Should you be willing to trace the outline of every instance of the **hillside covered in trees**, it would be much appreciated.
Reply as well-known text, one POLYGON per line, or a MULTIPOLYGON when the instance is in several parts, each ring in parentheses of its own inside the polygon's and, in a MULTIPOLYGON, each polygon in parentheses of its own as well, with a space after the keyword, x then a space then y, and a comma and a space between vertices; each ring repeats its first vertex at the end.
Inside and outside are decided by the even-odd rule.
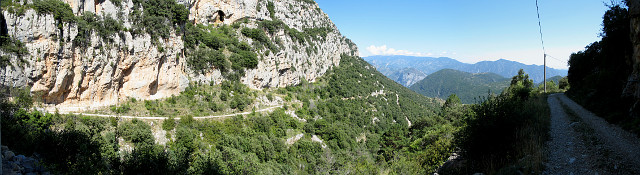
POLYGON ((474 74, 451 69, 444 69, 429 75, 422 80, 416 83, 409 88, 425 96, 436 98, 445 99, 452 94, 456 94, 462 101, 462 103, 469 104, 482 101, 480 97, 486 97, 490 94, 500 94, 509 84, 509 79, 493 73, 482 73, 474 74))
POLYGON ((602 39, 586 46, 585 50, 577 52, 571 55, 569 62, 569 67, 568 80, 571 87, 567 94, 577 102, 591 111, 606 119, 610 122, 619 124, 624 128, 632 130, 636 133, 640 133, 640 118, 638 118, 638 108, 635 106, 633 93, 627 86, 635 81, 632 74, 634 66, 632 56, 633 54, 631 37, 631 27, 629 11, 625 5, 613 5, 606 12, 603 17, 603 27, 601 35, 602 39))
MULTIPOLYGON (((240 115, 220 120, 195 120, 189 115, 179 115, 180 120, 156 120, 91 117, 79 115, 45 114, 30 110, 29 103, 20 101, 4 103, 2 126, 3 144, 23 154, 38 153, 54 172, 89 174, 134 174, 141 173, 164 174, 186 173, 197 174, 272 174, 341 173, 354 172, 368 174, 387 172, 422 174, 435 171, 437 167, 445 161, 453 149, 453 135, 461 125, 461 115, 454 115, 442 110, 438 102, 420 95, 394 82, 378 72, 361 58, 343 56, 339 66, 331 70, 316 83, 304 83, 298 86, 283 88, 274 91, 276 96, 284 95, 287 100, 300 101, 298 105, 289 105, 270 113, 252 113, 244 117, 240 115), (169 141, 161 145, 154 135, 159 125, 169 141), (118 138, 132 144, 132 151, 122 151, 124 146, 118 138), (297 135, 302 135, 296 140, 289 140, 297 135)), ((24 93, 19 99, 29 99, 28 93, 24 93)))

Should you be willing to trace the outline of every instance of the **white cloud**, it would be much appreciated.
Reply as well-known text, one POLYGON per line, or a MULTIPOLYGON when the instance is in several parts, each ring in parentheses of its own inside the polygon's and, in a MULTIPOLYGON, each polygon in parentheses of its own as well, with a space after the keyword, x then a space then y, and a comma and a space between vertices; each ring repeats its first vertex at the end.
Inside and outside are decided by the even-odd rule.
POLYGON ((429 53, 413 52, 405 50, 397 50, 393 48, 389 48, 385 45, 379 46, 372 45, 366 48, 366 50, 370 52, 373 55, 396 55, 415 56, 430 56, 434 54, 429 53))

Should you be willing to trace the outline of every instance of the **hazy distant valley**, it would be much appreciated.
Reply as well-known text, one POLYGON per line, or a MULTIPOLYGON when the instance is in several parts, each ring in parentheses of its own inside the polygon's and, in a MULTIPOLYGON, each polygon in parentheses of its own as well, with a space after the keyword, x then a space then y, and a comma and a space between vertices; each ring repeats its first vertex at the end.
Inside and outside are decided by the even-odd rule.
MULTIPOLYGON (((494 73, 503 77, 507 78, 517 74, 518 70, 521 69, 528 73, 535 83, 540 83, 544 78, 543 71, 543 66, 537 65, 526 65, 518 62, 501 59, 496 61, 483 61, 473 64, 463 63, 453 59, 444 57, 437 58, 429 57, 397 56, 371 56, 363 58, 368 62, 376 67, 381 73, 402 85, 408 87, 421 80, 428 75, 443 69, 452 69, 470 73, 494 73)), ((567 70, 547 68, 547 78, 557 76, 567 76, 567 70)))

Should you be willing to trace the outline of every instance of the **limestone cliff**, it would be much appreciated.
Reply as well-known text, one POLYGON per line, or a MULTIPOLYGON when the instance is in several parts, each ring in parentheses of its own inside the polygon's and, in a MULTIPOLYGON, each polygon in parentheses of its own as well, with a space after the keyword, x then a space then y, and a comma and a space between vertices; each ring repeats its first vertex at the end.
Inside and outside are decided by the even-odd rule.
MULTIPOLYGON (((172 29, 169 36, 155 42, 149 33, 135 34, 130 30, 121 31, 106 38, 100 36, 95 32, 90 33, 87 46, 79 46, 72 41, 79 36, 78 24, 56 20, 54 15, 37 13, 34 9, 27 8, 22 14, 3 10, 8 34, 24 43, 28 51, 27 55, 22 57, 24 64, 15 55, 11 55, 11 65, 0 69, 2 85, 18 87, 31 86, 32 93, 42 98, 45 104, 67 110, 78 110, 115 104, 120 100, 130 97, 141 99, 156 99, 178 94, 186 88, 191 81, 220 83, 224 78, 219 70, 214 68, 204 73, 197 73, 186 65, 185 45, 182 32, 172 29)), ((290 28, 301 31, 307 28, 330 28, 324 40, 310 40, 304 43, 297 42, 282 30, 273 34, 266 33, 271 40, 281 42, 279 51, 275 53, 262 50, 257 51, 261 58, 256 68, 248 69, 240 81, 252 88, 281 87, 298 84, 302 79, 313 81, 333 66, 339 64, 341 54, 358 55, 357 47, 349 40, 342 36, 327 15, 323 13, 315 2, 296 0, 177 0, 178 4, 183 4, 189 11, 189 23, 218 26, 225 24, 229 25, 242 19, 242 27, 257 28, 257 21, 279 19, 290 28)), ((117 5, 110 0, 99 1, 89 0, 63 0, 69 5, 76 17, 88 12, 103 17, 111 17, 122 22, 125 29, 131 29, 135 23, 130 14, 135 13, 133 0, 118 1, 117 5)), ((243 36, 238 29, 237 35, 241 41, 252 43, 252 39, 243 36)))

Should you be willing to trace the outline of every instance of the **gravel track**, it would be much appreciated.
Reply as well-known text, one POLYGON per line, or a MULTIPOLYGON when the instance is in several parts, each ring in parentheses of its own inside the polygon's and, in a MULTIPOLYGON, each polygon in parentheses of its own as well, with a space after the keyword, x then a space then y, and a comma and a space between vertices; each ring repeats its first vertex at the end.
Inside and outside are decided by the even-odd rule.
POLYGON ((582 107, 567 97, 563 94, 553 94, 548 97, 548 102, 551 112, 550 140, 547 144, 547 156, 546 169, 542 174, 640 174, 640 140, 632 134, 614 125, 608 123, 582 107))
MULTIPOLYGON (((168 117, 143 117, 120 115, 99 114, 76 113, 72 113, 65 113, 67 114, 71 114, 88 116, 103 117, 117 117, 129 119, 142 119, 161 120, 168 119, 168 117)), ((202 117, 193 117, 193 119, 204 119, 219 118, 230 117, 238 115, 247 115, 253 112, 254 111, 250 112, 245 112, 237 113, 222 115, 200 116, 202 117)), ((274 106, 262 109, 257 110, 254 112, 272 112, 274 109, 283 107, 283 105, 277 105, 279 106, 274 106)), ((181 117, 176 117, 173 119, 179 120, 180 118, 181 117)))

